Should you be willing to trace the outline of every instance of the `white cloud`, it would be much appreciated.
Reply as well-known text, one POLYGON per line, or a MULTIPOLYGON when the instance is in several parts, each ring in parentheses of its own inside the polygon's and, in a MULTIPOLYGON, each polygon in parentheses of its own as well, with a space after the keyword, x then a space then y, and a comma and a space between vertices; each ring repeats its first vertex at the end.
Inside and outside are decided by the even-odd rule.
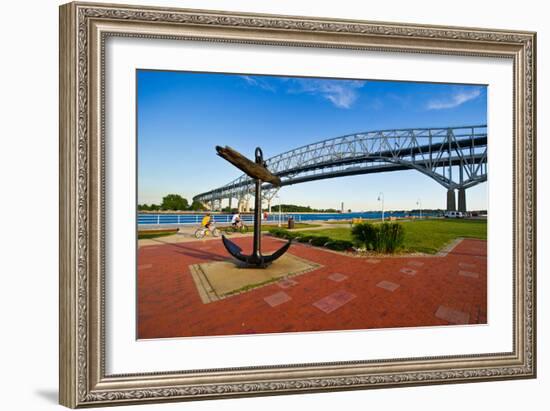
POLYGON ((351 80, 334 80, 300 79, 293 79, 292 83, 295 87, 290 88, 288 91, 292 93, 301 93, 316 94, 321 96, 329 101, 335 106, 339 108, 349 109, 359 97, 357 90, 363 87, 366 83, 365 81, 351 80))
POLYGON ((350 80, 312 79, 300 78, 286 78, 284 77, 273 79, 269 81, 258 76, 241 75, 240 77, 250 86, 258 87, 267 91, 276 92, 279 86, 284 87, 288 93, 295 94, 301 94, 301 93, 321 96, 338 108, 349 109, 359 97, 357 90, 365 85, 366 81, 350 80))
POLYGON ((268 82, 263 79, 259 77, 254 77, 246 75, 241 75, 240 77, 246 81, 249 85, 258 87, 265 90, 269 91, 274 92, 276 91, 275 87, 268 82))
POLYGON ((450 96, 444 99, 438 99, 430 100, 427 105, 427 110, 433 110, 448 109, 457 107, 463 104, 480 96, 481 94, 481 88, 475 88, 470 90, 463 90, 456 92, 450 96))

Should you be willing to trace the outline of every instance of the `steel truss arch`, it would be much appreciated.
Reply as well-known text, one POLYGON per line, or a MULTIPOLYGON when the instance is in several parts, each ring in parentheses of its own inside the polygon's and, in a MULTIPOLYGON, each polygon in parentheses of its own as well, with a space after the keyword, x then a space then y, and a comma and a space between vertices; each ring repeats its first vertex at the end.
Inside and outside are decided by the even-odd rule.
MULTIPOLYGON (((269 158, 265 163, 271 172, 281 178, 283 186, 336 177, 411 169, 416 170, 431 178, 449 190, 469 188, 487 180, 487 125, 474 125, 456 127, 393 129, 371 131, 346 135, 305 145, 269 158)), ((234 198, 241 199, 250 194, 254 188, 249 176, 242 175, 225 185, 195 196, 194 200, 209 203, 234 198)), ((269 194, 273 188, 267 183, 264 187, 269 194)))

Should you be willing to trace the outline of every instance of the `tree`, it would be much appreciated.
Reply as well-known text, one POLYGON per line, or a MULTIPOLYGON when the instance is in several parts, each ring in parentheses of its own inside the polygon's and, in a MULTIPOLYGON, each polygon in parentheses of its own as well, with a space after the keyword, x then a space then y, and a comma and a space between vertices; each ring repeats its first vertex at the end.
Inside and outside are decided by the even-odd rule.
POLYGON ((188 210, 189 206, 188 200, 184 198, 177 194, 169 194, 163 197, 161 206, 162 210, 188 210))
POLYGON ((190 207, 190 210, 195 211, 202 211, 206 210, 206 208, 201 202, 197 201, 193 201, 193 202, 190 207))

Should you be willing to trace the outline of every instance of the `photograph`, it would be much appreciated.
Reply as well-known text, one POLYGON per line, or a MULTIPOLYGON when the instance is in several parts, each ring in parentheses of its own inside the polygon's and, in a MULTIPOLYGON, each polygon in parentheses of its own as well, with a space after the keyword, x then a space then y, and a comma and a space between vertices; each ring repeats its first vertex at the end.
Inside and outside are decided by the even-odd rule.
POLYGON ((491 313, 487 312, 488 123, 488 84, 431 83, 396 80, 304 77, 261 74, 136 69, 136 216, 136 251, 136 336, 138 340, 172 338, 386 329, 406 327, 486 326, 491 313))

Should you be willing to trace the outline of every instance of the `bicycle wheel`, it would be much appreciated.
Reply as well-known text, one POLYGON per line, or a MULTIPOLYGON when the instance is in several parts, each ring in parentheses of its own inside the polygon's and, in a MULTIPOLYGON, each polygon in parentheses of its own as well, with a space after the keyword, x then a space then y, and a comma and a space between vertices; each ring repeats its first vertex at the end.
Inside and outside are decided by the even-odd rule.
POLYGON ((203 238, 205 235, 205 230, 202 228, 200 228, 196 230, 194 235, 195 235, 196 238, 199 239, 203 238))
POLYGON ((211 230, 212 235, 215 237, 219 237, 220 236, 220 232, 217 228, 213 228, 215 229, 211 230))

